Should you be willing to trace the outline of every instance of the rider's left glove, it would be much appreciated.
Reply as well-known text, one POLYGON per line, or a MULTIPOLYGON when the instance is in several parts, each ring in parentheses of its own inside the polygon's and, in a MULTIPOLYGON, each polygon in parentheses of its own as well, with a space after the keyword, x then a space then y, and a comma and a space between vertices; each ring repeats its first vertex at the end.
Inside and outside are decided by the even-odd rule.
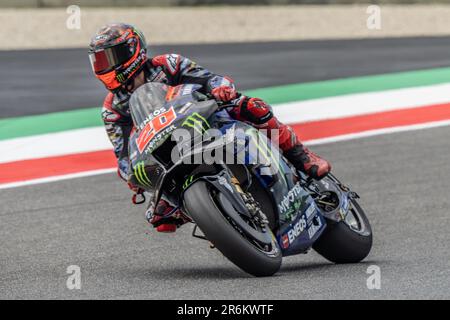
POLYGON ((222 82, 218 86, 211 90, 211 93, 214 97, 217 100, 225 102, 228 102, 236 98, 237 98, 237 92, 233 83, 232 79, 228 77, 223 77, 225 78, 222 78, 220 82, 222 82))

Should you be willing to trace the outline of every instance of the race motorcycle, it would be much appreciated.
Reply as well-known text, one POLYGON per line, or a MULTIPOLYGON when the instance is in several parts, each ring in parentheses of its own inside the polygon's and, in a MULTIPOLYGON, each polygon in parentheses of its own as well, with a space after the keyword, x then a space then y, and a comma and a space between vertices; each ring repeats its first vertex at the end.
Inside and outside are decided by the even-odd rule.
MULTIPOLYGON (((370 224, 363 210, 357 202, 359 196, 331 174, 319 181, 313 180, 294 168, 265 135, 246 123, 231 119, 226 110, 230 105, 222 104, 199 92, 200 85, 191 84, 172 87, 159 83, 148 83, 138 88, 130 97, 130 110, 134 124, 129 143, 131 182, 145 190, 151 196, 149 207, 151 211, 163 196, 176 207, 167 216, 175 215, 179 208, 186 219, 194 224, 192 235, 208 241, 233 263, 246 272, 255 276, 271 276, 280 269, 283 257, 307 252, 312 248, 333 263, 358 263, 368 255, 372 245, 372 232, 370 224), (192 160, 207 153, 217 155, 219 151, 224 151, 211 163, 192 160), (182 141, 175 136, 182 130, 189 133, 189 139, 182 141), (230 156, 230 150, 233 161, 225 161, 225 155, 230 156), (240 161, 236 161, 238 154, 244 154, 240 161)), ((139 202, 145 202, 145 197, 139 202)))

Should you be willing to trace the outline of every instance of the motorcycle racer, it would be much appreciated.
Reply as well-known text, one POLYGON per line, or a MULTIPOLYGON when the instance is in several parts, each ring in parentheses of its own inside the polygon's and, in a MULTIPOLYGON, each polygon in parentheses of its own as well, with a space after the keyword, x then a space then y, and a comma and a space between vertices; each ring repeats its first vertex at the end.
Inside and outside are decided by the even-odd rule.
MULTIPOLYGON (((123 23, 112 23, 101 28, 92 39, 89 48, 89 56, 92 68, 96 77, 102 82, 109 91, 103 103, 102 116, 108 136, 113 145, 115 155, 118 161, 118 175, 127 182, 131 190, 137 194, 144 192, 129 182, 130 171, 128 153, 128 140, 133 127, 133 123, 128 104, 131 93, 143 84, 150 82, 159 82, 174 86, 182 84, 198 84, 202 86, 201 92, 213 95, 217 101, 232 102, 235 106, 229 112, 231 116, 237 120, 244 121, 259 129, 278 130, 278 142, 284 156, 299 170, 316 179, 320 179, 326 176, 332 168, 329 162, 320 157, 304 146, 294 133, 291 127, 280 122, 274 115, 271 107, 261 99, 238 94, 233 80, 229 77, 215 74, 204 68, 187 58, 177 54, 167 54, 149 57, 147 51, 147 45, 143 34, 131 25, 123 23)), ((173 214, 174 208, 163 198, 156 206, 154 212, 147 210, 146 219, 160 232, 174 232, 177 227, 185 222, 184 214, 179 210, 173 214)))

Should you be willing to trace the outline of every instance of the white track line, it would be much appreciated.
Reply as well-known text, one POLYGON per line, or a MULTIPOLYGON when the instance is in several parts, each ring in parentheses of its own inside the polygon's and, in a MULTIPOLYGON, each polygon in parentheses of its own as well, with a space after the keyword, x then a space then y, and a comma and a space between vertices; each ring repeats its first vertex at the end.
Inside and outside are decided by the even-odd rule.
MULTIPOLYGON (((450 102, 450 83, 430 86, 384 91, 380 92, 356 94, 298 102, 287 103, 274 106, 274 112, 281 121, 287 123, 300 123, 315 120, 321 120, 382 112, 385 111, 403 109, 450 102)), ((0 141, 0 163, 79 153, 113 149, 103 127, 90 128, 71 130, 55 133, 44 134, 0 141)))
POLYGON ((411 108, 440 104, 450 102, 450 84, 440 84, 436 85, 383 91, 378 92, 354 94, 296 102, 287 103, 274 106, 274 112, 281 121, 288 124, 339 118, 368 114, 411 108))
POLYGON ((88 128, 71 130, 55 133, 42 134, 28 137, 17 138, 0 141, 0 150, 2 150, 0 157, 0 163, 1 163, 40 158, 95 151, 112 149, 112 146, 103 127, 88 128))
MULTIPOLYGON (((439 121, 422 124, 387 128, 385 129, 372 130, 354 134, 350 134, 320 139, 312 140, 305 142, 306 145, 319 145, 329 143, 359 139, 373 136, 419 130, 441 127, 450 125, 450 119, 445 121, 439 121)), ((39 179, 3 184, 0 184, 0 189, 7 189, 26 186, 72 179, 84 177, 116 172, 116 168, 97 170, 65 175, 50 177, 39 179)))
POLYGON ((318 139, 310 140, 306 141, 304 145, 318 145, 336 142, 358 139, 375 136, 395 133, 427 129, 441 127, 450 125, 450 120, 445 120, 439 121, 425 123, 421 124, 400 126, 387 128, 370 130, 357 133, 336 136, 318 139))
POLYGON ((104 169, 98 170, 88 171, 77 173, 64 175, 48 177, 44 178, 29 180, 17 182, 12 183, 0 184, 0 189, 5 189, 21 187, 30 185, 41 184, 59 181, 72 179, 97 175, 115 172, 118 170, 115 168, 110 168, 108 169, 104 169))

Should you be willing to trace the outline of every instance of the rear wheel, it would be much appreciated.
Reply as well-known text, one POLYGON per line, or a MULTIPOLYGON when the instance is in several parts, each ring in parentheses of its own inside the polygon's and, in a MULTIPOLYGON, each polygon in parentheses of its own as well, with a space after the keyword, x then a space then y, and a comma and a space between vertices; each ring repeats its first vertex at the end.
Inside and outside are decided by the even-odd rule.
POLYGON ((228 211, 235 210, 225 197, 221 197, 219 192, 215 188, 203 181, 199 180, 187 189, 184 196, 185 207, 195 222, 205 235, 208 240, 213 243, 218 250, 233 263, 246 272, 255 276, 270 276, 276 273, 281 267, 282 257, 281 251, 276 240, 269 227, 263 229, 259 227, 247 218, 236 213, 232 214, 228 211), (248 235, 255 231, 266 236, 270 236, 272 242, 263 244, 248 235), (254 230, 245 230, 241 229, 243 224, 254 230), (243 221, 235 221, 237 215, 243 221))
POLYGON ((372 232, 370 224, 363 210, 356 201, 352 198, 350 208, 346 216, 345 220, 338 222, 327 220, 328 225, 324 232, 319 239, 313 246, 317 252, 328 260, 335 263, 356 263, 362 261, 370 252, 372 245, 372 232))

